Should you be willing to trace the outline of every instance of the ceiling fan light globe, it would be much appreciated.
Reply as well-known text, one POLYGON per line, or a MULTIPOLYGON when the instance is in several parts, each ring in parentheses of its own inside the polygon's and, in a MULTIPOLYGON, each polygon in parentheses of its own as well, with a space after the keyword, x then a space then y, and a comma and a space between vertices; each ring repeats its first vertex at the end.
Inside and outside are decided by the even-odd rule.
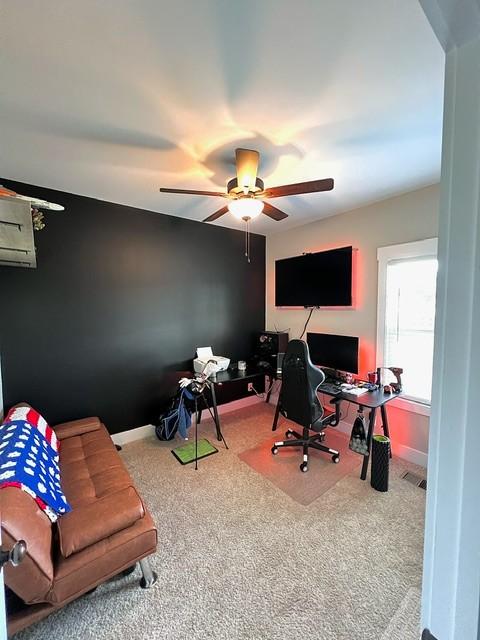
POLYGON ((252 198, 239 198, 241 199, 231 200, 228 205, 228 208, 234 217, 240 220, 246 218, 253 219, 259 216, 263 210, 264 206, 263 201, 252 198))

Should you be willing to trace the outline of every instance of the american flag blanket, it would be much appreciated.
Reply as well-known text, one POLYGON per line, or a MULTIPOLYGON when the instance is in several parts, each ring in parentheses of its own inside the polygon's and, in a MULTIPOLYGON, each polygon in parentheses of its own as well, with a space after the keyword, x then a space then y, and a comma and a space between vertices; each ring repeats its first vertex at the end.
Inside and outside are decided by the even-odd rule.
POLYGON ((10 411, 9 411, 4 421, 5 422, 17 421, 19 420, 27 422, 34 427, 45 437, 47 441, 57 453, 59 450, 59 445, 54 431, 48 424, 41 414, 30 406, 24 405, 13 407, 10 411))
POLYGON ((58 454, 51 444, 38 428, 23 420, 11 420, 0 426, 0 489, 10 486, 18 487, 33 497, 52 522, 56 521, 59 516, 71 510, 61 489, 60 474, 58 463, 58 454))

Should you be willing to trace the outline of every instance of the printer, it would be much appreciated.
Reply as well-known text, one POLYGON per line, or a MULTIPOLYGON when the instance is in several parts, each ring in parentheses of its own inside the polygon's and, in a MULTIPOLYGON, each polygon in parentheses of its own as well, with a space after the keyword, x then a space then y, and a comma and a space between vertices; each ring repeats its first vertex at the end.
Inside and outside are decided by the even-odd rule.
POLYGON ((194 366, 194 371, 197 373, 203 373, 206 366, 209 361, 214 361, 211 362, 213 373, 226 370, 230 363, 230 359, 222 356, 213 355, 212 347, 197 347, 197 358, 195 358, 193 362, 194 366))

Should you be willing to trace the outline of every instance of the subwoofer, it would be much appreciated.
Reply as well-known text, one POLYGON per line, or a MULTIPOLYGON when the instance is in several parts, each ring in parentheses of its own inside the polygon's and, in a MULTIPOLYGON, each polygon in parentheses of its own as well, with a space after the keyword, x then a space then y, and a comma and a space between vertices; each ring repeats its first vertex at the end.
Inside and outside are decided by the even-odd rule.
POLYGON ((286 332, 279 332, 265 331, 260 333, 255 334, 254 353, 254 359, 259 366, 269 369, 276 372, 277 366, 277 358, 279 353, 285 353, 289 340, 289 334, 286 332))

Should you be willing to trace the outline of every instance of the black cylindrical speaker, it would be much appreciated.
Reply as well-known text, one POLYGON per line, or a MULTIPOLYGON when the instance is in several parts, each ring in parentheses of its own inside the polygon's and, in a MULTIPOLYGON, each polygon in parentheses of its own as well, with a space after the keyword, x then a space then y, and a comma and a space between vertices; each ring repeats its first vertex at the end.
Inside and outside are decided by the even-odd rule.
POLYGON ((390 449, 390 438, 380 435, 374 435, 372 441, 372 445, 371 480, 371 486, 378 491, 384 492, 388 492, 389 471, 390 449))

